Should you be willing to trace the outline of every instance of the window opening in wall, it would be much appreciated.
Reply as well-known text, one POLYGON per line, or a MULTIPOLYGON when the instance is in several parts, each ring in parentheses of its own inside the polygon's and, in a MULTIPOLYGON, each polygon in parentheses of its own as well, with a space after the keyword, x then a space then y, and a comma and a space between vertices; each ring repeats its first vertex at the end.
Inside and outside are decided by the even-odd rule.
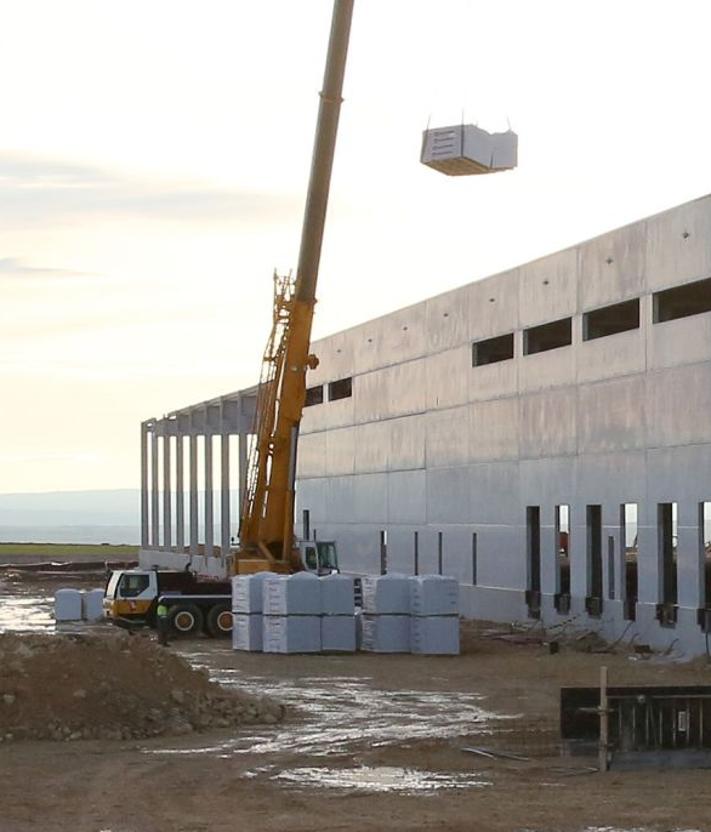
POLYGON ((570 345, 572 341, 572 318, 566 318, 524 330, 524 355, 529 355, 570 345))
POLYGON ((324 390, 323 385, 318 385, 306 389, 306 393, 304 406, 309 407, 315 405, 322 404, 324 400, 324 390))
POLYGON ((588 312, 583 315, 583 340, 591 340, 639 328, 640 324, 640 303, 638 298, 588 312))
POLYGON ((636 614, 636 605, 638 598, 638 507, 637 503, 625 503, 620 506, 620 541, 621 563, 621 578, 620 593, 623 604, 623 615, 626 620, 635 620, 636 614))
POLYGON ((653 295, 653 320, 655 324, 711 311, 711 278, 704 279, 658 292, 653 295))
POLYGON ((333 401, 346 398, 351 397, 352 393, 352 378, 350 377, 328 383, 328 397, 329 401, 333 401))
POLYGON ((416 530, 414 533, 414 575, 419 575, 419 535, 416 530))
POLYGON ((711 609, 711 501, 706 501, 699 504, 699 540, 700 556, 702 568, 702 606, 706 609, 711 609))
POLYGON ((602 534, 602 510, 600 505, 587 505, 586 509, 587 543, 588 595, 586 599, 586 608, 589 615, 598 617, 602 611, 603 581, 602 534))
POLYGON ((475 367, 503 361, 513 359, 514 355, 514 333, 508 334, 472 343, 472 366, 475 367))
POLYGON ((380 530, 380 571, 381 575, 385 575, 387 572, 387 530, 380 530))
POLYGON ((660 573, 660 601, 657 612, 658 618, 662 624, 670 625, 676 622, 676 606, 678 602, 677 559, 678 524, 678 507, 676 503, 659 503, 657 511, 658 539, 658 553, 660 573))
POLYGON ((568 504, 555 506, 555 542, 556 584, 555 607, 560 614, 567 614, 570 610, 570 558, 569 554, 570 538, 570 509, 568 504))
POLYGON ((440 530, 438 533, 438 574, 441 575, 443 574, 443 534, 440 530))
POLYGON ((528 590, 526 594, 526 600, 529 616, 536 618, 540 616, 541 598, 541 570, 540 553, 541 541, 540 506, 527 506, 526 512, 527 532, 527 576, 528 590))
POLYGON ((477 561, 478 555, 478 542, 477 533, 472 533, 472 585, 476 586, 477 584, 478 578, 477 574, 478 570, 478 565, 477 561))
POLYGON ((302 520, 303 540, 310 540, 310 511, 305 508, 302 512, 302 520))

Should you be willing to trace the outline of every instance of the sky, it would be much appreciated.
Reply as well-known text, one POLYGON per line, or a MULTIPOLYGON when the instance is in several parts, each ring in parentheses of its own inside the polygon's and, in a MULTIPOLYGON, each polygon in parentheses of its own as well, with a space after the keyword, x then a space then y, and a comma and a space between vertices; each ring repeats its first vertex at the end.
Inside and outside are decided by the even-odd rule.
MULTIPOLYGON (((270 326, 272 271, 295 268, 331 11, 330 0, 22 0, 0 0, 0 58, 2 126, 0 133, 0 437, 0 493, 137 487, 141 420, 255 383, 270 326)), ((545 254, 711 191, 707 44, 711 7, 705 0, 575 0, 500 0, 494 4, 471 0, 356 0, 314 326, 316 338, 545 254), (463 121, 496 131, 512 127, 519 135, 519 169, 487 177, 446 177, 418 164, 422 129, 463 121)))

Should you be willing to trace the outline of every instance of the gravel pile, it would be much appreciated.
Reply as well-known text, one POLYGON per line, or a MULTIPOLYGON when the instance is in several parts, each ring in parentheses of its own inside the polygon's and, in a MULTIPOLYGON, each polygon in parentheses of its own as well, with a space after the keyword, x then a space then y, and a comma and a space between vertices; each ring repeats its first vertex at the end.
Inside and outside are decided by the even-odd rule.
POLYGON ((150 637, 112 630, 104 635, 81 635, 62 637, 44 635, 0 634, 0 742, 33 739, 72 741, 88 739, 123 740, 186 734, 196 731, 230 728, 248 723, 274 724, 284 717, 284 707, 273 700, 225 689, 210 681, 206 671, 194 669, 182 658, 159 646, 150 637))

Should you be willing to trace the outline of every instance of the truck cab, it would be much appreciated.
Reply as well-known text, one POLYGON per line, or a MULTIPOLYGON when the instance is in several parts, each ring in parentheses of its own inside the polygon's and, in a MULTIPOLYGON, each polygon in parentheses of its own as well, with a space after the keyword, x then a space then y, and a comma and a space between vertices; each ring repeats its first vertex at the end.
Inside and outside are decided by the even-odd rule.
POLYGON ((158 574, 153 570, 118 570, 112 572, 107 584, 104 597, 104 609, 106 617, 114 621, 120 620, 141 622, 149 620, 154 610, 154 602, 158 595, 158 574))
POLYGON ((336 545, 334 541, 317 541, 308 540, 304 541, 300 541, 298 545, 304 569, 319 576, 334 574, 340 572, 336 545))

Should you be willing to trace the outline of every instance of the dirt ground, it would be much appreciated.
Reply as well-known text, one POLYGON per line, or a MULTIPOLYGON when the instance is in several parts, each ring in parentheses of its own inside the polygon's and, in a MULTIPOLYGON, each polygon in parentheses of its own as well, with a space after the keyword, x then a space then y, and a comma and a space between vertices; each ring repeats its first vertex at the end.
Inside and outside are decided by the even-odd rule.
POLYGON ((559 756, 557 723, 560 685, 597 685, 600 664, 608 665, 611 683, 698 683, 711 681, 711 669, 705 662, 675 663, 665 660, 564 650, 552 656, 542 644, 518 644, 492 639, 490 629, 468 627, 460 657, 426 658, 414 656, 285 656, 236 654, 225 644, 199 640, 167 648, 182 654, 195 666, 208 668, 214 679, 249 693, 261 692, 287 704, 287 719, 280 725, 245 726, 206 734, 136 741, 18 742, 0 746, 0 831, 5 832, 153 832, 157 829, 185 832, 348 830, 433 830, 570 832, 596 827, 625 830, 711 830, 711 773, 704 771, 660 771, 591 773, 586 767, 595 761, 559 756), (503 749, 528 757, 526 761, 492 760, 461 751, 471 745, 503 749))

